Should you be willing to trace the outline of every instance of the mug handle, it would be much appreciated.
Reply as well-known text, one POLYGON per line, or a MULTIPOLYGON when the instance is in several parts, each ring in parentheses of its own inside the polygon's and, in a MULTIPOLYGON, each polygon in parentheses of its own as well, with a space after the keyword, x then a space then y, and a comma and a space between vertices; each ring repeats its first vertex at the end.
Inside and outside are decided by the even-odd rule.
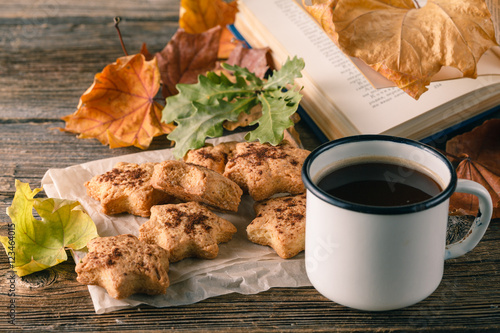
POLYGON ((476 182, 470 180, 458 179, 457 186, 455 192, 459 192, 472 194, 478 197, 479 201, 479 207, 481 214, 480 216, 476 217, 469 231, 465 237, 454 243, 446 246, 445 260, 458 257, 472 250, 479 242, 485 233, 490 222, 493 209, 492 200, 489 193, 483 186, 476 182))

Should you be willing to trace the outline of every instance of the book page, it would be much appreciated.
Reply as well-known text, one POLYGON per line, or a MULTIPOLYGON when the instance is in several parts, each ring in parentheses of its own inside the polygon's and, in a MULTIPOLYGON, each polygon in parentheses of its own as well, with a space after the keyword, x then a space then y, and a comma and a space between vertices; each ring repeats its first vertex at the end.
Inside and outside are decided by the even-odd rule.
MULTIPOLYGON (((384 133, 396 126, 409 121, 440 105, 470 92, 488 85, 500 82, 500 77, 484 76, 475 80, 469 79, 463 79, 432 83, 427 91, 416 101, 398 88, 375 89, 353 64, 336 46, 327 35, 309 15, 294 0, 240 0, 241 7, 249 10, 255 17, 280 44, 286 50, 290 57, 297 56, 303 58, 305 62, 305 72, 336 108, 342 112, 361 133, 384 133)), ((443 119, 451 115, 443 115, 443 119)), ((274 45, 267 45, 272 49, 274 45)))

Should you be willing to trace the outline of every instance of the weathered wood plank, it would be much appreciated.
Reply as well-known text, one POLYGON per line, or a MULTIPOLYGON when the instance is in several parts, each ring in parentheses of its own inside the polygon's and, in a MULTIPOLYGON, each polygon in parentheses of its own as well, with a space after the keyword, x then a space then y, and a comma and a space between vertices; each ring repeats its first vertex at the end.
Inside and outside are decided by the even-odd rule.
POLYGON ((37 24, 49 23, 55 18, 62 18, 84 16, 92 17, 109 16, 119 16, 139 18, 146 18, 152 20, 158 17, 162 17, 166 12, 176 16, 179 11, 179 1, 159 0, 144 0, 140 1, 136 0, 108 1, 104 2, 99 0, 89 0, 84 2, 78 1, 61 1, 43 0, 39 1, 25 0, 12 1, 0 0, 0 6, 2 10, 0 13, 0 18, 14 18, 37 24))
MULTIPOLYGON (((124 55, 111 17, 95 21, 81 23, 79 29, 68 23, 55 27, 51 25, 44 27, 43 38, 27 41, 25 45, 15 45, 20 50, 13 50, 12 45, 0 48, 0 119, 44 119, 63 116, 75 111, 80 97, 92 83, 95 74, 102 71, 104 67, 124 55), (71 39, 65 38, 66 35, 73 35, 71 39)), ((133 21, 123 23, 122 30, 127 48, 131 54, 138 52, 143 42, 147 44, 150 52, 161 51, 175 31, 177 23, 169 22, 151 22, 133 21), (127 30, 134 31, 134 37, 129 37, 127 30)))

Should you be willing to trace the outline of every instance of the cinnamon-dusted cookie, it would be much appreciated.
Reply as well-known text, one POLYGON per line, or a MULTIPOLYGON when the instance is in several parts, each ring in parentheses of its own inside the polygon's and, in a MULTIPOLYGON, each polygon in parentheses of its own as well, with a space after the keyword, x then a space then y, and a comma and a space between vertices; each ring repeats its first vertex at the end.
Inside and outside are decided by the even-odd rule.
POLYGON ((109 215, 117 214, 126 212, 135 215, 146 217, 150 217, 150 209, 153 205, 170 202, 174 199, 165 192, 154 189, 151 183, 154 167, 154 163, 145 163, 140 165, 132 163, 119 162, 112 170, 100 175, 95 176, 89 181, 85 183, 88 195, 96 200, 100 201, 103 213, 109 215))
POLYGON ((83 259, 76 265, 77 281, 83 284, 102 286, 112 298, 121 299, 137 293, 144 293, 150 295, 165 294, 170 282, 167 273, 169 269, 168 252, 158 246, 142 242, 136 237, 128 234, 111 237, 94 238, 87 245, 89 251, 83 259))
POLYGON ((279 145, 275 146, 268 144, 262 144, 258 142, 243 142, 237 144, 235 149, 226 166, 224 175, 239 185, 243 190, 248 192, 254 200, 258 201, 270 198, 273 194, 282 193, 297 194, 306 192, 301 177, 301 170, 305 159, 310 152, 306 150, 294 147, 285 142, 279 145))
POLYGON ((152 181, 153 187, 157 189, 165 192, 183 201, 195 201, 225 211, 237 211, 241 199, 242 191, 237 184, 227 178, 216 172, 201 166, 174 160, 170 160, 159 163, 155 166, 152 181))
POLYGON ((229 241, 237 230, 235 226, 230 222, 220 217, 205 207, 195 202, 161 205, 151 207, 152 214, 150 219, 139 228, 139 239, 150 244, 157 244, 169 252, 169 258, 170 262, 176 262, 188 257, 195 257, 207 259, 213 259, 218 255, 219 249, 218 244, 229 241))
POLYGON ((305 249, 305 224, 306 202, 306 194, 274 198, 259 202, 254 205, 257 216, 247 227, 247 235, 250 241, 262 245, 266 245, 272 247, 277 253, 281 257, 285 259, 293 257, 305 249))
POLYGON ((226 143, 221 143, 215 146, 210 145, 201 148, 195 149, 189 151, 184 158, 184 162, 203 166, 214 171, 218 172, 220 174, 224 173, 225 166, 228 160, 228 157, 235 146, 237 142, 224 142, 226 143))

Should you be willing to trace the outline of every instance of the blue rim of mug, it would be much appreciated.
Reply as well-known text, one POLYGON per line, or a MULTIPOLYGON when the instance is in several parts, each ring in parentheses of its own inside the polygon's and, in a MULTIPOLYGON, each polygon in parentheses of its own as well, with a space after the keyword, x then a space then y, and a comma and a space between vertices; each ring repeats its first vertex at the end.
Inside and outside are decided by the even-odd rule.
POLYGON ((411 213, 425 210, 438 205, 448 199, 455 192, 457 181, 457 177, 452 164, 444 155, 434 148, 420 142, 405 138, 385 135, 357 135, 342 138, 325 143, 321 145, 311 152, 305 160, 302 169, 302 179, 306 188, 314 195, 324 201, 331 204, 348 210, 371 214, 388 215, 411 213), (363 142, 364 141, 387 141, 409 145, 416 147, 439 158, 447 166, 451 176, 449 183, 439 194, 427 200, 409 205, 384 207, 386 206, 374 206, 364 205, 342 200, 332 196, 318 187, 312 180, 309 174, 310 167, 316 158, 323 153, 333 147, 347 143, 363 142))

